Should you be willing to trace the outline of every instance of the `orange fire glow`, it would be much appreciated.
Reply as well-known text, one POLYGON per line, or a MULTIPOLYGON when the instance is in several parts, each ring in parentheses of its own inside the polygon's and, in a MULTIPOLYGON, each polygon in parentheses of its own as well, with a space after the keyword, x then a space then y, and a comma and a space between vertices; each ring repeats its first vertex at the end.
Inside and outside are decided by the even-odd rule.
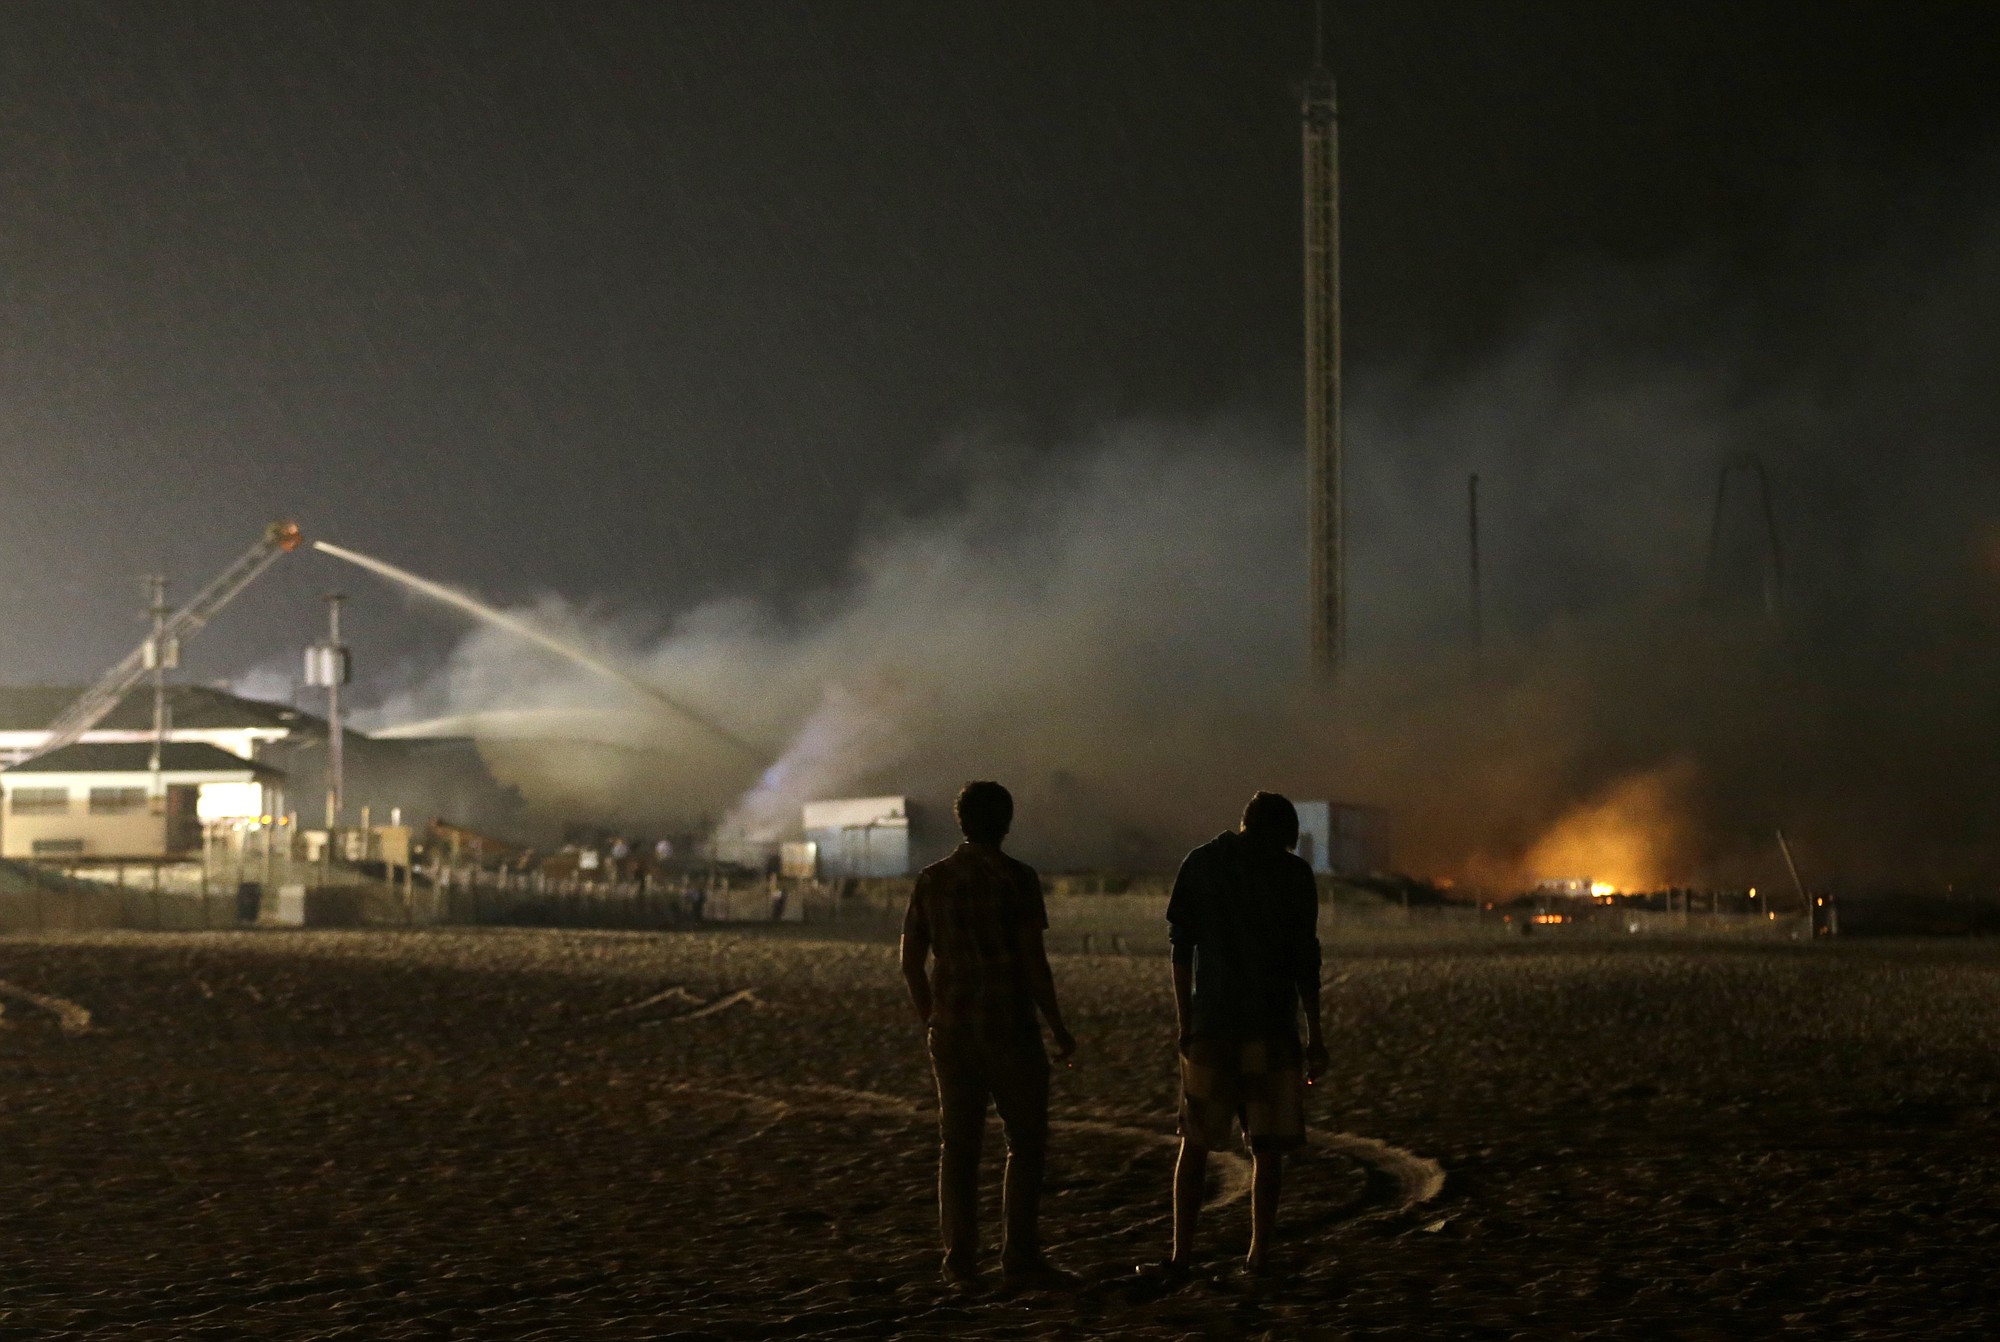
POLYGON ((1535 877, 1590 873, 1593 896, 1657 889, 1675 883, 1673 870, 1682 829, 1678 800, 1691 780, 1692 767, 1682 762, 1627 777, 1600 798, 1577 806, 1561 818, 1531 849, 1523 865, 1535 877))

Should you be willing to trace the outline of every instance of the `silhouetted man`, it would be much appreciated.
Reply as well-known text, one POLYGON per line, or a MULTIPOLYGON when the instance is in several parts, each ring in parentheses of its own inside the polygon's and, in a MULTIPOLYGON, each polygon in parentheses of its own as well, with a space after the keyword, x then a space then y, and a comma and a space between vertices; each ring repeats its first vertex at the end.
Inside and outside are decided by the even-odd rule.
POLYGON ((1168 905, 1182 1090, 1179 1127, 1182 1141, 1173 1184, 1173 1256, 1160 1268, 1170 1280, 1185 1277, 1192 1264, 1208 1152, 1228 1142, 1240 1124, 1253 1160, 1252 1233, 1245 1269, 1264 1272, 1273 1237, 1286 1152, 1304 1144, 1304 1085, 1323 1071, 1328 1061, 1322 1032, 1316 886, 1310 866, 1294 854, 1299 830, 1295 807, 1281 795, 1260 791, 1249 801, 1236 832, 1225 832, 1192 851, 1181 864, 1168 905), (1308 1025, 1303 1051, 1297 1033, 1301 1008, 1308 1025))
POLYGON ((1059 1057, 1067 1061, 1076 1046, 1061 1016, 1042 937, 1047 921, 1036 871, 1000 852, 1014 813, 1011 795, 997 782, 981 781, 965 785, 954 808, 965 840, 951 855, 919 873, 903 923, 900 965, 918 1018, 926 1027, 940 1105, 939 1209, 945 1280, 961 1289, 978 1286, 977 1175, 989 1099, 1001 1118, 1008 1147, 1004 1186, 1003 1276, 1010 1286, 1058 1286, 1072 1280, 1045 1262, 1038 1235, 1038 1206, 1045 1159, 1050 1068, 1036 1012, 1046 1019, 1059 1057), (926 956, 935 958, 927 978, 926 956))

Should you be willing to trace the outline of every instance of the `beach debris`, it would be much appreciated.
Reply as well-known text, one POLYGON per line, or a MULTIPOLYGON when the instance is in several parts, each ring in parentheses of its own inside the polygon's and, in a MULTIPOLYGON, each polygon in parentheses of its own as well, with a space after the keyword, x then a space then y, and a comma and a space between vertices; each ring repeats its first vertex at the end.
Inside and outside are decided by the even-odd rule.
POLYGON ((604 1020, 632 1014, 663 1003, 674 1002, 701 1005, 705 1000, 677 984, 637 1001, 603 1012, 592 1019, 604 1020))
POLYGON ((741 989, 712 1000, 705 999, 677 984, 648 997, 601 1014, 593 1019, 604 1020, 630 1015, 667 1003, 676 1003, 692 1006, 690 1010, 641 1022, 641 1028, 706 1019, 734 1007, 742 1006, 761 1011, 769 1006, 753 989, 741 989))
POLYGON ((92 1031, 92 1013, 86 1008, 65 998, 39 993, 0 979, 0 997, 8 998, 42 1009, 55 1017, 63 1034, 74 1036, 92 1031))
POLYGON ((694 1011, 668 1019, 676 1023, 703 1019, 735 1006, 742 1005, 758 1010, 764 1009, 767 1005, 752 989, 743 989, 709 1003, 694 1011))

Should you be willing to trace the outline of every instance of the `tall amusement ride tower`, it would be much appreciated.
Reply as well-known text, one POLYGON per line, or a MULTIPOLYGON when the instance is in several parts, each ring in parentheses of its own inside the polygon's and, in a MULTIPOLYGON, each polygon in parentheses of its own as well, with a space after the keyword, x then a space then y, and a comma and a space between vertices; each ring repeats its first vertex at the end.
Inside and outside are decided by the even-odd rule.
POLYGON ((1315 679, 1329 684, 1338 674, 1346 654, 1345 521, 1342 458, 1342 359, 1337 85, 1326 65, 1322 14, 1313 68, 1302 90, 1302 126, 1304 209, 1305 421, 1308 497, 1310 662, 1315 679))

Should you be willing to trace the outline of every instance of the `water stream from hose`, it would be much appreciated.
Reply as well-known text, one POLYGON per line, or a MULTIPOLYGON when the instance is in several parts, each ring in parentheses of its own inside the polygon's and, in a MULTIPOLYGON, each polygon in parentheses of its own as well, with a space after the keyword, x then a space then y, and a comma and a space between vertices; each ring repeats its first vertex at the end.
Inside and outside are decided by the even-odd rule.
POLYGON ((438 602, 446 604, 616 682, 710 732, 761 764, 769 763, 768 753, 660 690, 596 656, 525 621, 494 608, 461 591, 420 577, 388 562, 324 541, 312 541, 314 549, 358 566, 438 602))

